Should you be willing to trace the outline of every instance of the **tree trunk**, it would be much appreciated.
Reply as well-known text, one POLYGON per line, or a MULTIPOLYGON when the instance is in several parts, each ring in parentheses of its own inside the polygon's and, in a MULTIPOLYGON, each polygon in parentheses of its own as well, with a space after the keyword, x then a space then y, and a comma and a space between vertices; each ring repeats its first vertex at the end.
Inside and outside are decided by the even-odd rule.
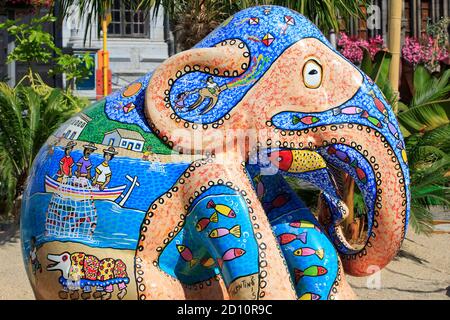
MULTIPOLYGON (((402 11, 402 0, 391 0, 390 8, 389 31, 389 50, 392 56, 391 64, 389 71, 389 80, 391 84, 393 91, 398 95, 400 68, 401 27, 402 11)), ((395 104, 393 107, 395 114, 397 111, 397 107, 395 104)))
MULTIPOLYGON (((355 184, 353 179, 348 175, 347 174, 346 178, 344 194, 344 201, 348 208, 349 212, 347 219, 344 222, 344 230, 346 230, 346 234, 348 238, 352 236, 351 235, 349 230, 349 226, 353 223, 354 219, 354 190, 355 184)), ((358 227, 359 229, 359 224, 358 227)))

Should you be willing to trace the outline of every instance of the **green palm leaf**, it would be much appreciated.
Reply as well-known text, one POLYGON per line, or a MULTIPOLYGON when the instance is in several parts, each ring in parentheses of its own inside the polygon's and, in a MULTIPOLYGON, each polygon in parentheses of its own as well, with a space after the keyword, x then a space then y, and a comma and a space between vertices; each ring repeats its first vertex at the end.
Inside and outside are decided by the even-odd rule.
POLYGON ((41 147, 51 133, 55 131, 60 125, 87 103, 82 101, 59 89, 54 89, 47 86, 38 77, 34 77, 32 82, 36 84, 31 87, 20 85, 13 89, 4 83, 0 83, 0 205, 2 209, 1 213, 9 213, 16 198, 20 196, 33 160, 41 147))

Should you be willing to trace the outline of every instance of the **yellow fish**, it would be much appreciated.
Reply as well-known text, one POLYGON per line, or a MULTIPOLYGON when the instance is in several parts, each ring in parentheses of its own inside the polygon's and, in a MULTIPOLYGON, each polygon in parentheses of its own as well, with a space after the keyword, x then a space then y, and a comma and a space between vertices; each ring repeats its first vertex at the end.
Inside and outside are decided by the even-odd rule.
POLYGON ((326 163, 323 157, 316 152, 308 150, 280 150, 278 151, 270 152, 269 159, 273 164, 281 170, 286 172, 297 173, 307 172, 316 170, 326 168, 326 163))
POLYGON ((320 295, 318 295, 314 293, 309 293, 309 292, 304 294, 297 300, 318 300, 320 299, 320 295))
POLYGON ((213 208, 220 214, 230 218, 234 218, 236 217, 236 213, 228 206, 221 204, 215 204, 213 200, 210 200, 207 204, 207 208, 213 208))
POLYGON ((408 163, 407 154, 405 149, 403 149, 401 155, 402 153, 402 157, 405 163, 408 163))

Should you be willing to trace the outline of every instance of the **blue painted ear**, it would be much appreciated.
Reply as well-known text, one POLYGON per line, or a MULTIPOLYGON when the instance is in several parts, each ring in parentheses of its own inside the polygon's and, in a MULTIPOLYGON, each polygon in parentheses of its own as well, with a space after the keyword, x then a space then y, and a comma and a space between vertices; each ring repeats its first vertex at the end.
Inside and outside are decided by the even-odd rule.
POLYGON ((210 48, 202 48, 189 50, 176 55, 173 59, 180 64, 172 71, 176 72, 166 81, 173 82, 166 98, 177 116, 184 120, 192 122, 208 123, 220 119, 233 103, 230 95, 236 94, 236 82, 242 78, 252 64, 249 49, 245 43, 238 39, 227 39, 219 42, 210 48))
MULTIPOLYGON (((301 15, 287 8, 275 6, 261 6, 247 9, 239 12, 229 18, 197 45, 193 49, 207 49, 225 47, 236 47, 242 50, 235 52, 242 57, 237 66, 222 71, 216 68, 223 63, 223 59, 229 62, 238 58, 225 52, 222 57, 211 54, 209 61, 194 55, 190 58, 180 59, 182 63, 168 81, 172 81, 169 93, 166 98, 174 112, 174 116, 189 123, 208 124, 213 124, 223 118, 244 96, 287 48, 302 39, 311 37, 316 38, 328 45, 328 41, 310 21, 301 15)), ((184 57, 189 56, 189 50, 180 54, 184 57)))

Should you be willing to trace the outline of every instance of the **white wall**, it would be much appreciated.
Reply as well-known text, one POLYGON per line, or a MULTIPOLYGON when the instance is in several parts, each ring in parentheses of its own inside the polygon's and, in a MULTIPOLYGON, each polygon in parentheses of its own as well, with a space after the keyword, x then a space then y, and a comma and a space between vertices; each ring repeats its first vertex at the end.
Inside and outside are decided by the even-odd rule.
MULTIPOLYGON (((108 48, 110 55, 110 63, 113 76, 112 77, 113 90, 120 88, 142 76, 155 68, 168 57, 168 47, 164 39, 163 10, 161 9, 156 20, 150 19, 150 38, 108 38, 108 48)), ((86 48, 98 50, 102 48, 102 36, 97 37, 97 33, 96 28, 92 28, 91 37, 91 42, 88 35, 85 45, 84 42, 84 32, 86 25, 84 21, 80 21, 77 8, 72 8, 72 12, 68 18, 66 18, 63 24, 63 46, 72 48, 75 50, 82 50, 86 48)), ((84 92, 78 91, 80 95, 95 96, 95 90, 92 92, 84 92)))

